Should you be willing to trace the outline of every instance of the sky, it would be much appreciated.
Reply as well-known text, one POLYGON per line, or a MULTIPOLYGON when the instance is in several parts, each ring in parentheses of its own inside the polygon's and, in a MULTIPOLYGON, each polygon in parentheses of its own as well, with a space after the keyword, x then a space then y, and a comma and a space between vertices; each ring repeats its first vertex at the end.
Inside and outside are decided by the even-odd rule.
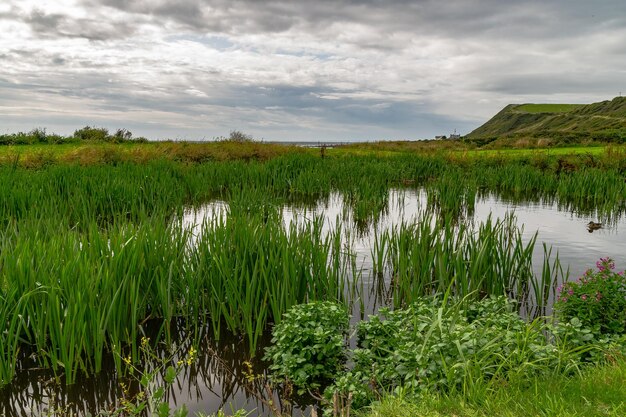
POLYGON ((539 1, 477 0, 262 1, 244 0, 2 0, 0 7, 0 134, 42 128, 65 136, 84 126, 129 129, 135 135, 151 139, 210 140, 237 130, 266 141, 360 141, 425 139, 454 132, 469 134, 508 103, 589 103, 610 99, 626 91, 626 0, 543 0, 539 1))

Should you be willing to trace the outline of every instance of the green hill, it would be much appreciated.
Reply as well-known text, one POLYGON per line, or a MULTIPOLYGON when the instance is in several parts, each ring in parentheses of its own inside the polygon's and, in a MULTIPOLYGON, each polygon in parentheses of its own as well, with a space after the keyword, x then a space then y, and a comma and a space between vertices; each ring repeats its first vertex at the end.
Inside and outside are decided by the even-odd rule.
POLYGON ((532 104, 508 105, 485 124, 465 136, 466 139, 478 142, 487 143, 497 139, 550 139, 562 142, 573 142, 586 140, 597 141, 626 142, 626 97, 617 97, 612 100, 585 105, 569 104, 532 104))

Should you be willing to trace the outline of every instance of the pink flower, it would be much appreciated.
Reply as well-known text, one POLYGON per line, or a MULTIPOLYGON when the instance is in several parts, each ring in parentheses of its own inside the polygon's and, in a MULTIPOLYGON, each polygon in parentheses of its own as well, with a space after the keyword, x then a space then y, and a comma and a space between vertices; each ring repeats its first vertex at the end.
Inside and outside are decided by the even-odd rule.
POLYGON ((600 258, 600 260, 596 262, 596 267, 597 267, 599 271, 612 270, 616 267, 613 261, 610 257, 605 257, 607 258, 600 258))
POLYGON ((581 295, 581 299, 584 301, 586 301, 588 297, 586 294, 582 294, 584 295, 581 295))

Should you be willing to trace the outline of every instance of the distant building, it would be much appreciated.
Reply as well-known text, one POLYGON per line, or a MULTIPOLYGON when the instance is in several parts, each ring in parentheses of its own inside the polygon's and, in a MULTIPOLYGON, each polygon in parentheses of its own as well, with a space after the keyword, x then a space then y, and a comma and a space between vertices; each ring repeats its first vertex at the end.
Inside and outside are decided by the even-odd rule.
POLYGON ((455 128, 454 133, 450 134, 449 139, 453 140, 456 139, 460 139, 461 137, 461 135, 456 133, 456 129, 455 128))

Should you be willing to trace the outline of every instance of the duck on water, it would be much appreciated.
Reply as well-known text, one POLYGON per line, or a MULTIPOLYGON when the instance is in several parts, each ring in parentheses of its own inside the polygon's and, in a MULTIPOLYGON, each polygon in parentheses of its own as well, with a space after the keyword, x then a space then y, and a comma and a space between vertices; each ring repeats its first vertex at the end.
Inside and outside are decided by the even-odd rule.
POLYGON ((591 221, 587 224, 587 228, 589 232, 590 233, 592 233, 594 231, 602 228, 602 223, 599 223, 591 221))

